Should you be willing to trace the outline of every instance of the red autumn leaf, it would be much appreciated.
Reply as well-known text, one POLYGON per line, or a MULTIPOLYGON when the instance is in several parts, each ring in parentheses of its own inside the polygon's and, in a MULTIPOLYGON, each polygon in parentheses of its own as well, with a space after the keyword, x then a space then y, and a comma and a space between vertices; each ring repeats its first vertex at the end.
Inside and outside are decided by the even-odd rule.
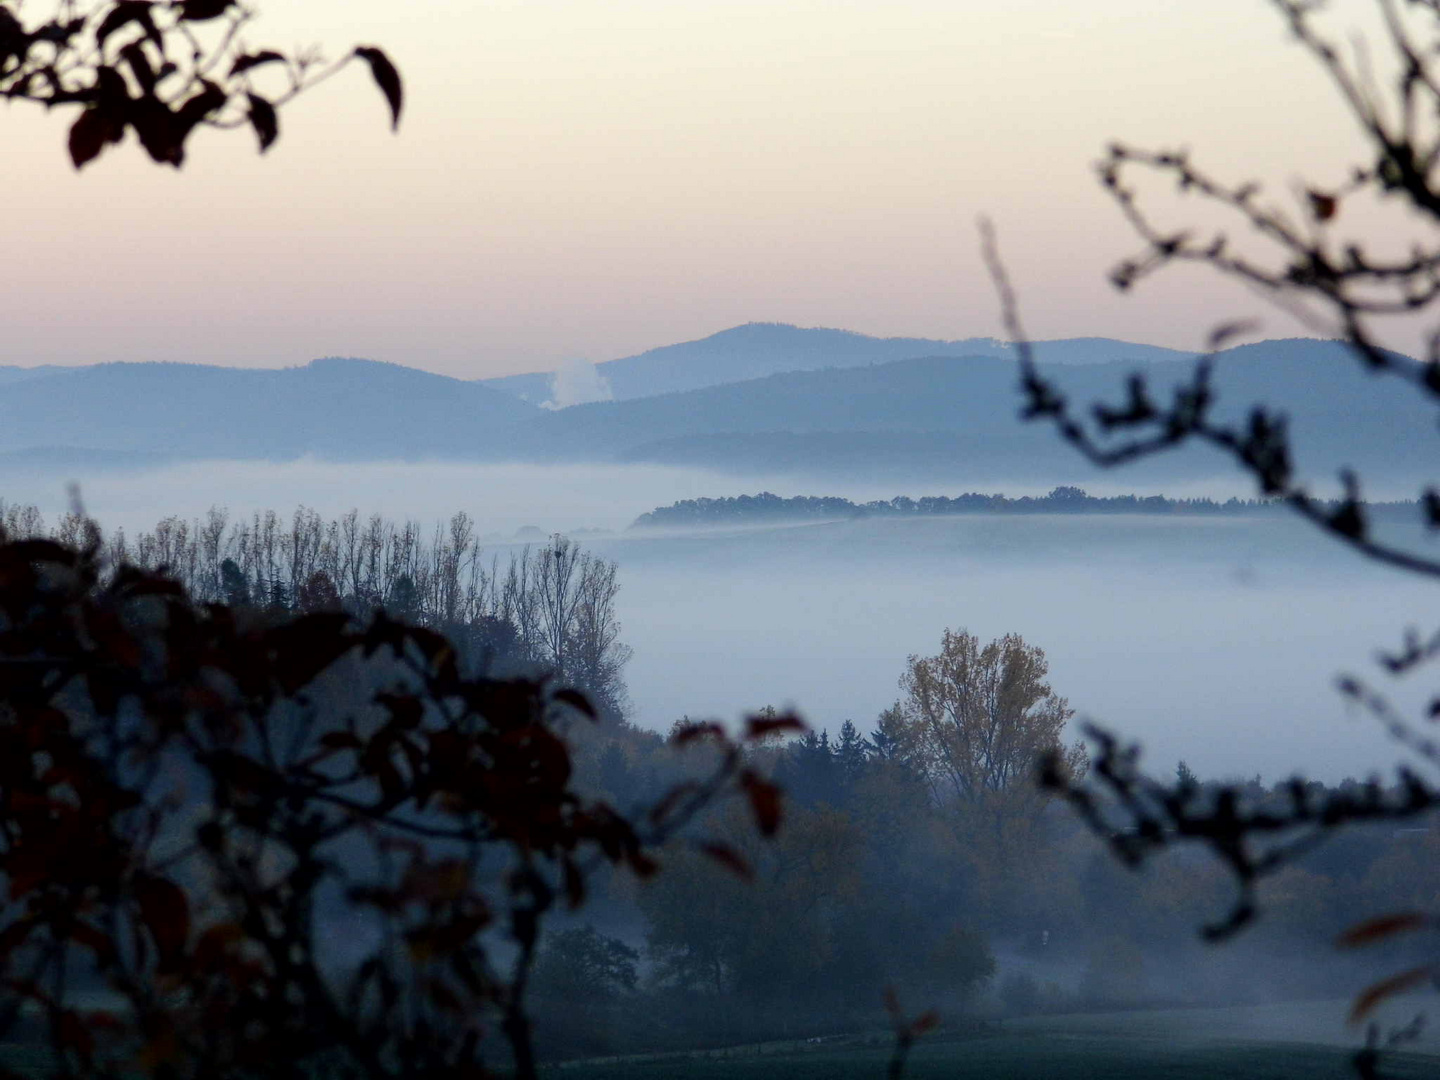
POLYGON ((710 738, 724 739, 724 730, 719 724, 711 722, 695 722, 681 726, 672 737, 671 741, 677 746, 682 746, 694 741, 710 738))
POLYGON ((1382 916, 1366 920, 1347 929, 1336 941, 1337 947, 1354 947, 1367 945, 1392 935, 1433 926, 1435 921, 1431 916, 1416 911, 1382 916))
POLYGON ((747 881, 753 880, 754 872, 748 861, 733 848, 724 844, 713 842, 699 842, 696 846, 699 851, 740 878, 747 881))
POLYGON ((695 781, 682 781, 670 789, 648 812, 647 817, 653 823, 659 823, 665 820, 682 800, 695 794, 701 790, 699 783, 695 781))
POLYGON ((757 776, 751 772, 747 771, 741 774, 740 781, 748 799, 758 827, 763 835, 772 836, 778 831, 782 816, 781 790, 774 784, 757 776))
POLYGON ((625 858, 632 872, 639 878, 643 880, 650 878, 659 870, 659 865, 654 859, 637 849, 626 852, 625 858))
POLYGON ((909 1027, 910 1034, 914 1037, 918 1037, 940 1026, 940 1015, 934 1010, 929 1010, 912 1022, 909 1027))
POLYGON ((1352 1006, 1348 1019, 1349 1023, 1354 1024, 1365 1018, 1373 1009, 1385 1000, 1432 980, 1436 972, 1435 968, 1429 965, 1411 969, 1375 983, 1358 996, 1352 1006))
POLYGON ((754 716, 747 720, 747 740, 758 741, 774 733, 787 731, 802 732, 806 730, 806 725, 792 713, 776 717, 754 716))

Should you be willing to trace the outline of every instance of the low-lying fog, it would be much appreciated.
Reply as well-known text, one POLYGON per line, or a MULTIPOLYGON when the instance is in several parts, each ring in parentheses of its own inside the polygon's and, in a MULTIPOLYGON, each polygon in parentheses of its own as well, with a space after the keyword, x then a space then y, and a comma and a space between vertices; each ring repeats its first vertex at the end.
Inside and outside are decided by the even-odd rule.
MULTIPOLYGON (((773 477, 743 478, 661 467, 265 464, 224 462, 91 476, 81 481, 85 508, 108 528, 147 529, 168 513, 192 518, 219 504, 237 515, 270 507, 286 515, 301 503, 332 517, 352 508, 431 523, 464 508, 500 549, 521 525, 551 530, 612 529, 578 539, 620 563, 622 637, 635 651, 626 675, 638 723, 663 730, 681 715, 735 717, 762 705, 795 705, 815 724, 833 729, 850 717, 865 731, 894 697, 907 654, 934 652, 945 627, 965 627, 985 639, 1012 631, 1047 650, 1053 686, 1080 711, 1142 741, 1157 768, 1167 771, 1182 757, 1202 776, 1262 773, 1270 779, 1299 768, 1329 780, 1388 766, 1401 756, 1369 719, 1349 714, 1332 686, 1342 669, 1380 677, 1372 660, 1376 648, 1398 645, 1404 627, 1426 628, 1435 605, 1423 581, 1365 562, 1287 516, 1221 518, 977 516, 924 520, 861 520, 789 527, 659 535, 620 532, 640 513, 678 499, 771 491, 861 499, 980 490, 1016 495, 1044 492, 992 483, 884 491, 773 477)), ((63 479, 33 475, 0 480, 0 498, 37 503, 51 516, 68 506, 63 479)), ((1167 496, 1249 494, 1235 478, 1167 496)), ((1123 470, 1087 487, 1094 494, 1128 493, 1123 470)), ((1413 704, 1422 697, 1418 686, 1399 697, 1413 704)))

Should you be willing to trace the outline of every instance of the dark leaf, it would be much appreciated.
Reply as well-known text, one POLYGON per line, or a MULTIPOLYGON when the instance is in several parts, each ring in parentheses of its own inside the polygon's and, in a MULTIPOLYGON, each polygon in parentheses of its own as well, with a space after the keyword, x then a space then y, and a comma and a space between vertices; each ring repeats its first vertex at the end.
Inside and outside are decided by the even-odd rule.
POLYGON ((349 732, 335 731, 322 734, 318 740, 322 746, 336 750, 349 749, 360 749, 363 744, 359 737, 349 732))
POLYGON ((110 35, 131 23, 139 23, 147 36, 160 48, 161 38, 151 16, 152 3, 148 0, 120 0, 96 28, 96 42, 102 50, 110 35))
POLYGON ((592 719, 598 719, 598 713, 594 706, 584 694, 577 690, 570 688, 564 688, 556 691, 553 695, 554 700, 569 705, 592 719))
POLYGON ((583 903, 585 896, 584 880, 578 867, 573 860, 567 857, 562 863, 564 888, 568 905, 573 910, 578 909, 583 903))
POLYGON ((94 1053, 94 1037, 75 1010, 65 1009, 58 1018, 57 1033, 61 1046, 73 1050, 87 1061, 94 1053))
MULTIPOLYGON (((128 118, 146 151, 154 162, 178 167, 182 164, 184 155, 183 138, 179 137, 175 117, 167 107, 157 99, 147 98, 134 102, 130 107, 128 118)), ((161 591, 157 582, 139 582, 134 590, 138 593, 152 593, 161 591)), ((178 595, 181 590, 176 584, 173 591, 178 595)))
POLYGON ((1434 975, 1435 969, 1429 965, 1410 969, 1373 984, 1357 997, 1349 1014, 1348 1022, 1353 1024, 1362 1020, 1377 1006, 1388 999, 1430 981, 1434 975))
POLYGON ((155 944, 161 969, 173 969, 183 954, 189 935, 190 915, 188 901, 183 891, 171 881, 147 874, 138 879, 134 887, 134 894, 140 911, 140 915, 155 944))
POLYGON ((84 110, 69 130, 68 147, 74 168, 78 169, 97 157, 105 145, 112 141, 111 136, 114 129, 113 122, 99 110, 92 107, 84 110))
POLYGON ((747 720, 747 740, 758 741, 777 732, 805 732, 806 726, 796 715, 789 714, 776 717, 753 716, 747 720))
POLYGON ((139 42, 126 45, 121 51, 121 55, 130 68, 136 80, 146 95, 154 95, 157 83, 157 77, 145 54, 143 46, 139 42))
POLYGON ((908 1028, 913 1037, 919 1037, 938 1027, 940 1023, 940 1015, 934 1010, 929 1010, 913 1021, 908 1028))
POLYGON ((1335 196, 1311 189, 1307 193, 1312 214, 1317 221, 1325 222, 1334 218, 1338 210, 1339 202, 1335 196))
POLYGON ((231 6, 233 0, 181 0, 181 18, 188 21, 202 21, 219 17, 231 6))
POLYGON ((231 77, 265 64, 275 62, 282 62, 286 59, 283 54, 273 50, 265 50, 258 53, 250 54, 244 54, 237 56, 233 63, 229 73, 231 77))
POLYGON ((10 924, 0 931, 0 961, 7 960, 11 952, 25 941, 37 924, 30 918, 20 918, 10 924))
POLYGON ((397 130, 402 108, 403 92, 401 79, 397 69, 382 50, 371 46, 356 47, 355 55, 366 61, 369 65, 374 79, 388 102, 392 115, 392 130, 397 130))
POLYGON ((196 125, 208 118, 228 102, 230 96, 220 87, 210 80, 202 80, 202 88, 200 92, 185 101, 176 112, 182 141, 196 125))
POLYGON ((648 812, 648 819, 653 823, 662 823, 679 804, 682 800, 692 797, 701 790, 697 781, 682 781, 670 789, 648 812))
POLYGON ((1211 352, 1217 351, 1234 338, 1249 333, 1257 327, 1258 323, 1252 320, 1242 320, 1224 323, 1212 330, 1207 339, 1207 349, 1211 352))
POLYGON ((395 724, 400 728, 406 730, 413 730, 419 727, 424 714, 424 707, 420 699, 413 695, 407 694, 401 695, 382 692, 375 695, 375 701, 389 712, 395 724))
POLYGON ((676 731, 671 740, 675 746, 682 746, 694 741, 713 738, 722 740, 724 736, 724 730, 719 724, 711 722, 696 722, 684 725, 676 731))
POLYGON ((199 937, 194 952, 195 963, 203 967, 212 967, 218 965, 231 950, 246 937, 243 928, 236 922, 225 922, 210 927, 199 937))
POLYGON ((1377 917, 1363 921, 1347 929, 1337 940, 1336 945, 1341 948, 1363 946, 1397 934, 1425 928, 1434 925, 1434 920, 1427 914, 1416 912, 1410 912, 1377 917))
POLYGON ((698 842, 696 846, 699 851, 740 878, 747 881, 753 880, 754 872, 748 861, 743 858, 736 850, 728 845, 714 842, 698 842))
POLYGON ((764 836, 773 836, 778 830, 781 822, 782 808, 780 789, 774 784, 748 771, 741 775, 740 780, 748 799, 758 827, 764 836))

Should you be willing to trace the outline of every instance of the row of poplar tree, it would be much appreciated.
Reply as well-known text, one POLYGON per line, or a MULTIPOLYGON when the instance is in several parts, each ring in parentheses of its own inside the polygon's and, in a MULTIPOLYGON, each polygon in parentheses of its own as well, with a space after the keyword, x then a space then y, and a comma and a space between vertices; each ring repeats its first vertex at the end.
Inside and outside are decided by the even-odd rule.
POLYGON ((616 565, 557 533, 541 544, 513 547, 503 554, 484 551, 473 519, 462 511, 428 529, 418 523, 350 512, 330 520, 302 505, 287 519, 271 510, 240 517, 215 506, 201 519, 166 516, 150 530, 129 537, 121 528, 104 534, 93 520, 74 510, 49 525, 37 506, 0 502, 0 526, 10 538, 51 537, 67 544, 100 544, 108 566, 132 565, 149 570, 165 570, 197 599, 277 612, 343 610, 362 616, 376 610, 444 632, 474 662, 499 675, 543 670, 588 692, 604 716, 623 719, 628 701, 622 672, 631 652, 621 641, 615 602, 619 587, 616 565))

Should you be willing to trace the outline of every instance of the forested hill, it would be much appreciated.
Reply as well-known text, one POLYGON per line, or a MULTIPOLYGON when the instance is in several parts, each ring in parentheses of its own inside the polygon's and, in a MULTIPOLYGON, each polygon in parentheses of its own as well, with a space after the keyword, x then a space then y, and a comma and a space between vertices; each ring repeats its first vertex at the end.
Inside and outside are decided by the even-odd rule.
MULTIPOLYGON (((984 357, 1011 362, 1010 345, 988 338, 945 340, 898 337, 880 338, 838 329, 801 327, 775 323, 748 323, 700 339, 655 348, 640 354, 596 364, 596 369, 616 402, 724 385, 789 372, 861 367, 923 357, 984 357)), ((1088 364, 1118 362, 1145 364, 1187 360, 1190 354, 1156 346, 1088 337, 1035 343, 1037 358, 1046 364, 1088 364)), ((540 372, 486 380, 484 384, 537 405, 552 399, 551 373, 540 372)))
POLYGON ((126 363, 48 369, 29 378, 0 382, 0 450, 8 464, 41 454, 68 467, 88 454, 143 462, 157 456, 174 459, 222 458, 287 460, 308 454, 331 460, 370 460, 467 457, 502 428, 529 420, 539 409, 482 385, 394 364, 347 358, 325 358, 300 367, 280 369, 238 369, 196 364, 126 363))
MULTIPOLYGON (((196 364, 113 364, 54 370, 0 384, 0 469, 89 471, 89 462, 140 465, 166 460, 317 458, 332 461, 422 461, 642 464, 699 468, 744 476, 804 478, 799 490, 835 490, 858 481, 892 490, 1011 490, 1094 483, 1098 473, 1044 424, 1023 424, 1015 361, 995 356, 933 356, 846 367, 843 349, 827 369, 793 371, 677 393, 546 410, 489 386, 386 363, 334 358, 283 370, 229 369, 196 364)), ((1285 401, 1297 470, 1324 490, 1344 466, 1359 472, 1375 496, 1409 495, 1428 479, 1434 410, 1400 379, 1374 379, 1340 343, 1290 339, 1243 346, 1216 357, 1214 419, 1242 423, 1255 403, 1285 401)), ((1119 401, 1129 375, 1143 370, 1158 401, 1193 374, 1190 361, 1121 359, 1107 363, 1047 363, 1043 370, 1072 402, 1119 401)), ((1150 490, 1175 490, 1180 483, 1208 482, 1229 469, 1222 455, 1197 445, 1152 458, 1128 470, 1129 482, 1150 490)), ((1094 356, 1101 344, 1072 341, 1076 356, 1094 356)))
MULTIPOLYGON (((952 497, 930 496, 914 499, 906 496, 861 503, 838 497, 795 496, 787 499, 765 491, 757 495, 683 500, 641 515, 630 528, 699 528, 835 520, 868 517, 914 517, 971 514, 1178 514, 1199 515, 1267 513, 1286 509, 1285 504, 1272 500, 1169 499, 1161 495, 1094 497, 1077 487, 1057 487, 1045 496, 1009 498, 1001 494, 967 493, 952 497)), ((1391 517, 1416 512, 1414 502, 1367 503, 1371 516, 1391 517)))

